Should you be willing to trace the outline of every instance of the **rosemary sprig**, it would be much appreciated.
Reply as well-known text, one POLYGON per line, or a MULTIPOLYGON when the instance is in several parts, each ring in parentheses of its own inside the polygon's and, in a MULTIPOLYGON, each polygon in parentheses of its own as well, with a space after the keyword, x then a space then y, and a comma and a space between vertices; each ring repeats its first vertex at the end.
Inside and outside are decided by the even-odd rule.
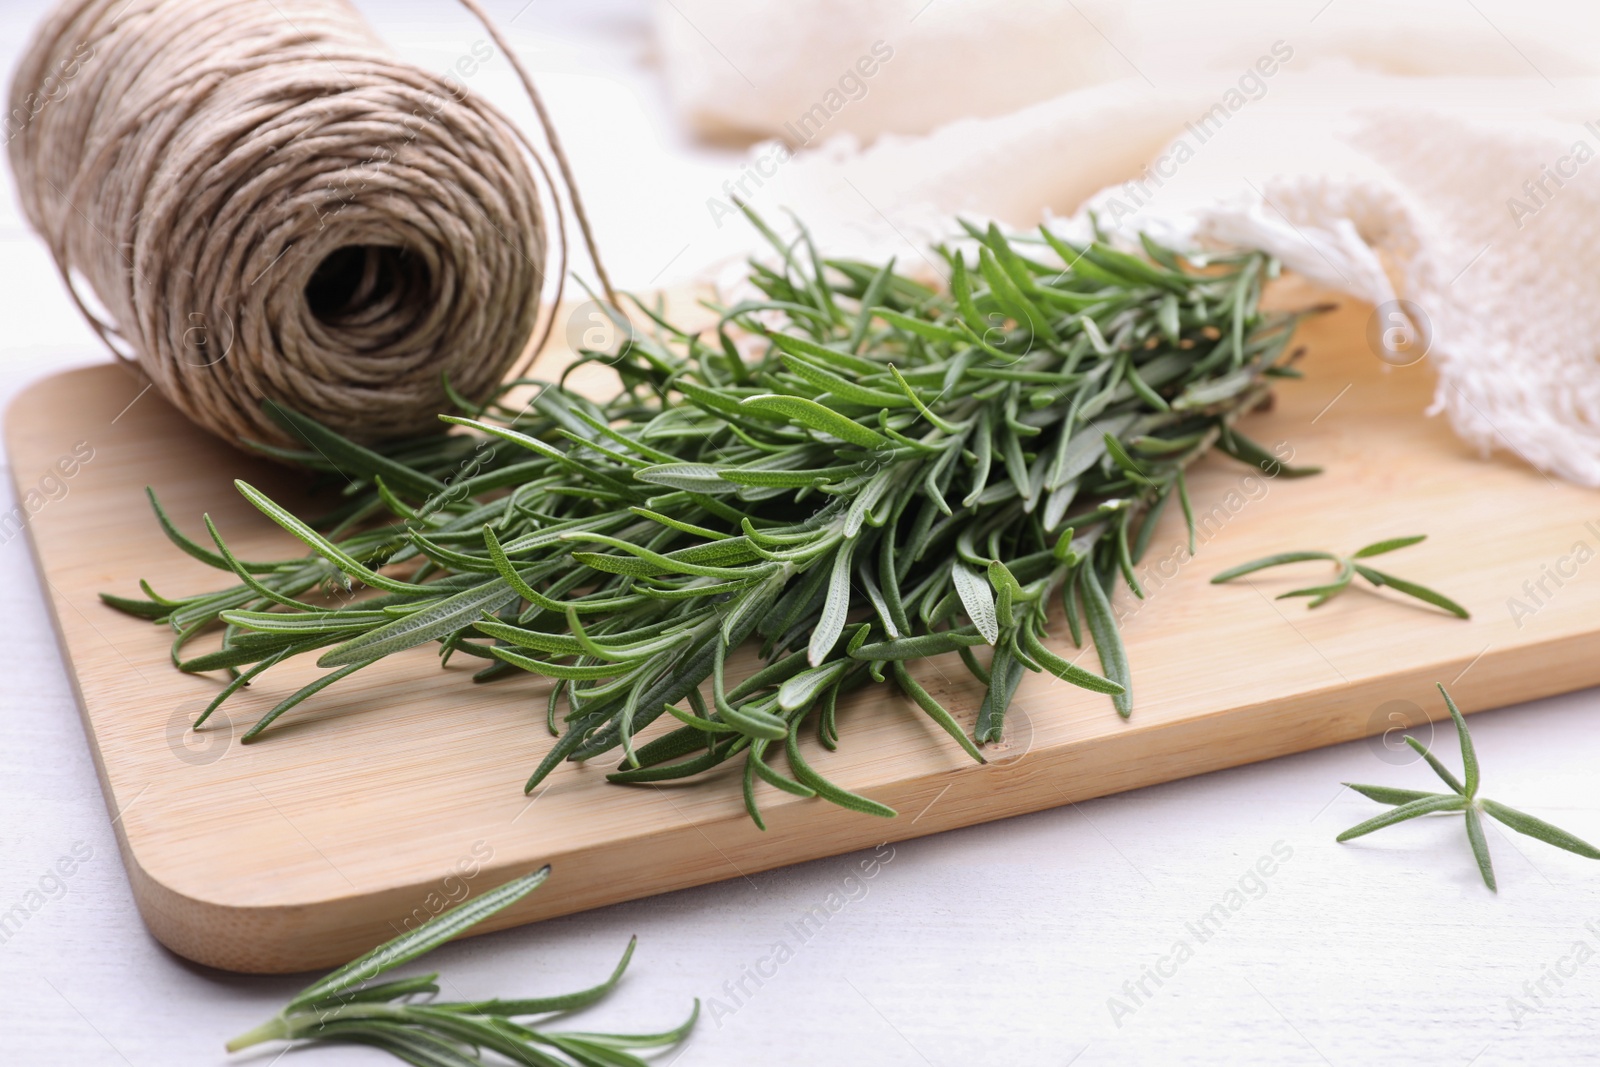
POLYGON ((1289 367, 1295 315, 1262 312, 1259 291, 1277 265, 1257 252, 1190 263, 1151 243, 1147 260, 1096 243, 1078 249, 1045 230, 1032 239, 972 228, 976 252, 944 248, 950 291, 936 291, 884 265, 822 258, 805 235, 786 243, 752 215, 779 253, 777 267, 752 264, 751 280, 766 297, 722 308, 716 328, 690 333, 641 305, 653 331, 637 331, 613 308, 623 339, 617 351, 580 353, 614 371, 621 391, 600 403, 548 382, 520 409, 503 393, 482 409, 444 418, 458 432, 379 448, 356 445, 292 411, 271 410, 308 447, 291 458, 340 477, 346 502, 314 528, 245 483, 238 488, 254 505, 310 548, 307 557, 240 562, 208 519, 209 545, 190 540, 156 507, 163 528, 182 550, 233 575, 237 585, 190 597, 105 598, 115 607, 170 624, 179 670, 233 672, 212 708, 279 662, 313 653, 329 672, 276 704, 243 735, 249 742, 312 693, 391 654, 425 643, 485 662, 479 681, 527 670, 554 679, 545 714, 555 741, 527 782, 531 790, 559 764, 621 750, 614 783, 649 783, 690 777, 742 761, 745 803, 757 825, 756 782, 882 816, 893 810, 833 785, 805 762, 796 739, 809 722, 829 749, 840 742, 839 697, 888 678, 974 759, 1003 732, 1005 712, 1025 670, 1046 671, 1132 709, 1131 678, 1110 602, 1119 581, 1142 596, 1133 570, 1174 492, 1193 528, 1183 470, 1212 448, 1293 476, 1233 425, 1289 367), (986 689, 972 736, 910 673, 910 662, 953 652, 986 689), (1047 609, 1059 598, 1075 643, 1092 634, 1103 677, 1047 647, 1047 609), (744 680, 728 678, 728 654, 753 638, 765 666, 744 680), (643 741, 640 734, 663 714, 680 720, 678 729, 643 741), (190 641, 218 627, 221 645, 196 655, 190 641))
POLYGON ((1348 787, 1377 802, 1394 806, 1391 810, 1341 832, 1335 840, 1343 842, 1409 819, 1440 812, 1464 812, 1467 835, 1482 876, 1490 891, 1498 891, 1482 823, 1484 813, 1516 831, 1588 858, 1600 860, 1600 850, 1571 834, 1537 818, 1479 795, 1480 767, 1464 718, 1442 683, 1438 687, 1458 731, 1464 772, 1460 780, 1421 742, 1407 734, 1404 740, 1426 761, 1452 792, 1440 794, 1381 786, 1343 783, 1348 787))
POLYGON ((1219 573, 1211 579, 1212 584, 1222 584, 1242 576, 1272 567, 1310 561, 1330 561, 1338 567, 1336 577, 1329 583, 1293 590, 1279 595, 1277 599, 1309 596, 1308 608, 1315 608, 1348 589, 1358 574, 1375 587, 1388 587, 1442 609, 1462 619, 1470 618, 1469 612, 1456 601, 1432 589, 1379 570, 1358 561, 1421 543, 1427 535, 1415 535, 1384 540, 1367 545, 1347 557, 1324 551, 1298 551, 1275 554, 1242 564, 1219 573))
POLYGON ((274 1018, 226 1043, 230 1053, 269 1041, 344 1042, 376 1047, 418 1067, 459 1067, 503 1061, 483 1059, 484 1052, 494 1052, 509 1062, 547 1067, 646 1067, 629 1049, 663 1048, 680 1042, 692 1029, 700 1012, 698 999, 687 1022, 660 1034, 624 1035, 540 1030, 512 1020, 576 1010, 600 1000, 615 988, 631 960, 637 939, 631 940, 617 966, 603 983, 575 993, 548 997, 466 1002, 440 1002, 414 999, 438 993, 437 973, 376 983, 375 978, 434 949, 538 888, 550 874, 548 867, 501 886, 445 912, 338 969, 301 991, 274 1018))

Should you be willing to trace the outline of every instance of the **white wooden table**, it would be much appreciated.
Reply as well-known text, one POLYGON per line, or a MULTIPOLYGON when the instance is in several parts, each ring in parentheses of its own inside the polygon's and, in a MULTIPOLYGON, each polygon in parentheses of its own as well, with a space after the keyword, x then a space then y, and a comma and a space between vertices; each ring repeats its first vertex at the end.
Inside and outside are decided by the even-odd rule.
MULTIPOLYGON (((581 1028, 663 1028, 678 1021, 695 995, 707 1006, 699 1029, 674 1062, 690 1067, 755 1064, 1481 1064, 1600 1060, 1593 1028, 1600 984, 1600 865, 1491 829, 1501 893, 1483 889, 1457 821, 1420 821, 1347 847, 1332 836, 1376 809, 1338 784, 1347 778, 1429 788, 1426 768, 1395 765, 1371 744, 1358 743, 892 847, 871 880, 859 878, 861 856, 831 859, 463 942, 433 957, 460 997, 563 991, 597 980, 634 932, 642 944, 622 990, 580 1020, 581 1028), (796 934, 799 919, 820 905, 829 918, 808 938, 796 934)), ((146 933, 135 911, 27 547, 20 537, 0 546, 0 1063, 223 1064, 222 1040, 273 1013, 301 980, 214 974, 170 955, 146 933)), ((1593 691, 1473 717, 1488 793, 1600 841, 1600 794, 1595 790, 1600 698, 1593 691)), ((627 100, 633 121, 648 124, 664 115, 651 73, 636 66, 649 41, 645 13, 635 1, 524 12, 513 28, 536 52, 560 122, 579 128, 582 99, 627 100)), ((15 208, 9 180, 0 202, 0 402, 31 380, 98 351, 15 208)), ((413 59, 443 64, 481 35, 445 5, 412 2, 373 15, 413 59)), ((705 191, 686 183, 676 221, 658 226, 620 275, 639 287, 702 220, 705 191)), ((44 6, 39 0, 7 0, 0 22, 6 68, 44 6)), ((687 156, 662 119, 659 150, 711 175, 726 172, 726 155, 687 156)), ((607 137, 580 131, 573 150, 581 176, 605 163, 607 137)), ((305 1054, 317 1064, 389 1062, 374 1052, 333 1048, 305 1054)), ((495 5, 508 20, 523 3, 495 5)), ((590 201, 605 203, 603 174, 590 201)), ((0 509, 14 504, 7 476, 0 509)))

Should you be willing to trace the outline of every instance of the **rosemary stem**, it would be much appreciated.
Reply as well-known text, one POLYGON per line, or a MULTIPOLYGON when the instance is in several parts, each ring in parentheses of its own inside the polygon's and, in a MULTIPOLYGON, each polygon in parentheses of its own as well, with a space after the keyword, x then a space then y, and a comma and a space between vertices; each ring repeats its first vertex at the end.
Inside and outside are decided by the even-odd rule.
POLYGON ((225 1048, 229 1053, 269 1041, 286 1039, 291 1035, 288 1021, 284 1016, 279 1015, 258 1026, 235 1037, 226 1043, 225 1048))

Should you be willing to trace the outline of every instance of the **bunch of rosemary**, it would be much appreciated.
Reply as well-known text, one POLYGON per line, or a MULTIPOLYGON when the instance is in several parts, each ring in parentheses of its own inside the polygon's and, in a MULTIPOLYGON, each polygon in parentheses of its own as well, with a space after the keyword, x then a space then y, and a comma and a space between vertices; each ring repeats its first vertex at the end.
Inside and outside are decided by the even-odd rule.
POLYGON ((883 816, 894 811, 829 783, 805 762, 796 737, 809 720, 829 749, 839 742, 839 695, 888 677, 976 760, 979 743, 1000 740, 1007 707, 1025 670, 1044 671, 1112 698, 1122 716, 1132 711, 1130 675, 1109 600, 1119 577, 1142 597, 1134 569, 1163 509, 1175 494, 1194 529, 1183 470, 1213 447, 1276 473, 1295 474, 1232 427, 1289 368, 1294 315, 1263 313, 1257 299, 1277 264, 1257 252, 1189 262, 1148 241, 1142 258, 1096 243, 1074 248, 1046 230, 1030 238, 971 228, 972 250, 942 249, 950 286, 939 292, 885 266, 821 258, 805 233, 787 243, 752 216, 779 252, 778 266, 751 265, 762 298, 723 309, 716 329, 688 333, 647 308, 649 334, 626 327, 618 351, 580 353, 613 369, 621 391, 601 403, 551 383, 520 409, 504 394, 485 408, 443 418, 464 431, 369 450, 291 411, 273 412, 308 447, 288 457, 345 479, 347 500, 315 529, 243 482, 241 493, 310 548, 309 556, 273 561, 237 560, 207 517, 212 547, 189 540, 156 505, 163 528, 183 550, 238 579, 224 590, 178 599, 105 597, 113 606, 172 625, 179 670, 233 672, 212 709, 276 663, 315 652, 329 672, 272 707, 243 737, 248 742, 309 695, 391 654, 425 643, 489 661, 479 680, 521 669, 554 678, 546 717, 556 740, 527 782, 531 790, 560 763, 622 750, 616 783, 685 779, 739 758, 749 813, 756 819, 754 781, 883 816), (986 688, 972 737, 911 674, 910 662, 954 652, 986 688), (1104 678, 1063 659, 1045 641, 1048 605, 1060 599, 1075 644, 1092 635, 1104 678), (726 677, 729 652, 754 638, 766 666, 742 681, 726 677), (639 733, 665 713, 682 727, 638 744, 639 733), (191 638, 221 626, 221 647, 191 655, 191 638))

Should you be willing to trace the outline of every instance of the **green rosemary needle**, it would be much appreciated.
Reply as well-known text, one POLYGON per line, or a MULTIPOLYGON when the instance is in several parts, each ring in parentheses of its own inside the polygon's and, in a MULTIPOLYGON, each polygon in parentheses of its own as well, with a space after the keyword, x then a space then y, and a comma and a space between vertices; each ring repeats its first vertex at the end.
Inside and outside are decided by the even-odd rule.
POLYGON ((1459 780, 1424 744, 1407 734, 1404 741, 1421 756, 1452 791, 1439 794, 1381 786, 1343 783, 1348 787, 1377 802, 1394 806, 1391 810, 1348 829, 1335 838, 1341 843, 1409 819, 1440 812, 1464 812, 1467 835, 1483 879, 1490 891, 1498 891, 1482 823, 1485 813, 1516 831, 1587 858, 1600 859, 1600 850, 1567 832, 1537 818, 1478 795, 1481 769, 1462 713, 1441 683, 1438 687, 1458 732, 1464 772, 1459 780))
POLYGON ((776 267, 752 263, 750 279, 765 297, 722 308, 715 328, 688 332, 640 303, 648 332, 612 308, 623 339, 615 350, 579 353, 614 373, 620 392, 601 402, 548 382, 522 407, 507 395, 443 419, 454 432, 372 448, 355 444, 291 410, 268 409, 306 448, 277 454, 337 477, 345 502, 317 523, 304 521, 244 482, 238 490, 311 552, 279 561, 239 561, 207 518, 208 544, 189 539, 152 499, 164 532, 185 552, 231 574, 237 584, 195 596, 105 597, 112 606, 171 625, 179 670, 231 672, 212 709, 281 661, 313 653, 329 672, 275 704, 242 737, 251 742, 305 698, 383 658, 421 644, 484 661, 479 681, 527 670, 553 679, 545 717, 555 740, 527 782, 530 790, 562 762, 620 753, 612 781, 631 785, 687 778, 742 761, 745 804, 759 826, 756 782, 885 817, 894 810, 832 784, 805 761, 796 739, 808 723, 828 749, 840 742, 840 696, 888 679, 974 759, 1003 733, 1006 710, 1025 671, 1043 671, 1110 698, 1122 716, 1132 712, 1132 684, 1110 601, 1119 582, 1141 596, 1134 569, 1167 502, 1177 494, 1194 537, 1184 469, 1212 449, 1295 476, 1234 426, 1290 368, 1294 315, 1261 311, 1260 289, 1277 264, 1255 252, 1192 263, 1151 242, 1142 258, 1097 243, 1072 247, 1048 231, 1016 237, 971 227, 972 249, 943 249, 950 287, 937 291, 885 265, 822 258, 805 234, 785 242, 752 215, 779 255, 776 267), (908 669, 911 662, 953 652, 986 689, 971 736, 908 669), (1059 599, 1074 643, 1091 634, 1103 673, 1094 673, 1047 647, 1047 613, 1059 599), (728 654, 753 640, 765 665, 749 678, 728 678, 728 654), (221 643, 196 655, 190 642, 220 628, 221 643), (664 714, 679 721, 675 731, 639 736, 664 714))
POLYGON ((346 1042, 377 1048, 419 1067, 464 1067, 491 1062, 482 1058, 484 1052, 494 1052, 511 1062, 549 1067, 646 1067, 645 1062, 627 1050, 666 1047, 680 1042, 692 1029, 700 1012, 698 999, 686 1023, 659 1034, 627 1035, 539 1030, 513 1020, 576 1010, 600 1000, 615 988, 630 962, 637 939, 631 941, 611 975, 597 986, 575 993, 541 998, 455 1002, 417 1000, 437 993, 437 973, 377 983, 375 978, 432 950, 538 888, 548 877, 549 867, 514 880, 443 913, 323 977, 295 996, 276 1017, 226 1043, 230 1053, 269 1041, 346 1042))
POLYGON ((1330 561, 1338 567, 1336 577, 1329 583, 1294 590, 1281 594, 1276 598, 1309 597, 1308 608, 1316 608, 1349 588, 1355 576, 1359 575, 1376 587, 1387 587, 1440 608, 1462 619, 1470 618, 1469 612, 1454 600, 1432 589, 1379 570, 1359 561, 1419 543, 1426 539, 1426 535, 1415 535, 1376 542, 1363 547, 1347 557, 1324 551, 1298 551, 1275 554, 1242 564, 1219 573, 1211 579, 1212 584, 1221 584, 1245 575, 1272 567, 1310 561, 1330 561))

